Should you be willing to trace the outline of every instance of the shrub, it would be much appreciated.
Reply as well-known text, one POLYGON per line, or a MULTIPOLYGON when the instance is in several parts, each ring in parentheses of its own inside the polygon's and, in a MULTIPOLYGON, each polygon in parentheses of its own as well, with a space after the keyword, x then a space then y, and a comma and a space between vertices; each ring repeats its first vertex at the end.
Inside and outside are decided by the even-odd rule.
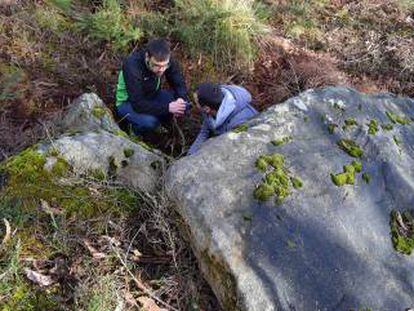
POLYGON ((244 69, 251 65, 256 53, 256 40, 260 35, 265 33, 267 29, 259 15, 256 7, 254 1, 248 0, 233 1, 229 0, 198 0, 194 1, 186 0, 176 0, 175 15, 176 15, 174 31, 178 38, 183 41, 193 55, 197 55, 201 51, 212 55, 216 65, 222 69, 244 69))
POLYGON ((138 40, 142 37, 142 33, 140 29, 134 26, 132 18, 131 18, 125 13, 118 0, 104 0, 101 6, 93 13, 84 14, 84 15, 80 17, 77 23, 81 30, 87 32, 91 38, 100 41, 105 41, 110 42, 115 50, 121 51, 125 51, 130 42, 138 40))

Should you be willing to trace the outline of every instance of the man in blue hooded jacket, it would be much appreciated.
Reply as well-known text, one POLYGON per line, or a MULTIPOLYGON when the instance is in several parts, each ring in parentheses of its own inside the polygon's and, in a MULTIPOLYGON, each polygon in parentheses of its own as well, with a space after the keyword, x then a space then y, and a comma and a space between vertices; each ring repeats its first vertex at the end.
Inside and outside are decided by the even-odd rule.
POLYGON ((188 155, 192 155, 198 151, 203 143, 210 137, 220 135, 233 129, 259 113, 251 105, 252 98, 250 93, 243 87, 232 85, 223 85, 211 83, 201 83, 198 87, 195 93, 195 99, 201 107, 203 112, 203 122, 199 133, 196 139, 188 151, 188 155))

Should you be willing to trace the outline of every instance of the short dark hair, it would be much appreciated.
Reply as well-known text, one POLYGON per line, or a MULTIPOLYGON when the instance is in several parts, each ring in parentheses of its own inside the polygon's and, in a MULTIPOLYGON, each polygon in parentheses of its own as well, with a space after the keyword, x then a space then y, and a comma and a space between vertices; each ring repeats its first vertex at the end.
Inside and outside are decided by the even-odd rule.
POLYGON ((163 61, 169 58, 170 54, 170 46, 167 40, 163 38, 159 38, 157 39, 153 39, 148 42, 146 48, 146 53, 147 51, 149 57, 153 57, 158 61, 163 61))
POLYGON ((199 85, 196 90, 197 97, 199 102, 201 106, 208 106, 214 110, 218 110, 222 101, 224 97, 224 95, 219 84, 215 83, 206 82, 199 85))

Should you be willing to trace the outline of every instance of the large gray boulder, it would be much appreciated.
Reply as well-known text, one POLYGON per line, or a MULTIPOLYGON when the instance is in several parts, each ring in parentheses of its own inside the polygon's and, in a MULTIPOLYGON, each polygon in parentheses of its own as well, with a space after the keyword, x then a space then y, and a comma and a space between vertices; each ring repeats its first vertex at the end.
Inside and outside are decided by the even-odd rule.
POLYGON ((361 310, 365 308, 394 311, 414 307, 414 257, 397 252, 393 247, 390 230, 390 212, 414 209, 414 126, 411 120, 414 115, 414 101, 407 98, 399 98, 389 94, 365 95, 348 88, 327 88, 320 90, 310 90, 280 105, 272 107, 248 123, 248 130, 230 133, 208 140, 198 154, 178 160, 167 172, 167 188, 188 228, 192 245, 206 278, 226 310, 361 310), (254 191, 263 181, 265 174, 256 168, 256 161, 260 156, 275 153, 285 156, 284 170, 290 177, 300 177, 304 186, 299 189, 290 188, 290 194, 283 200, 274 196, 265 201, 255 200, 254 191), (340 180, 348 174, 343 167, 355 160, 362 163, 362 171, 351 173, 355 180, 341 186, 334 184, 331 174, 340 180), (336 144, 341 139, 351 139, 364 150, 361 158, 353 158, 336 144), (376 121, 378 131, 368 129, 372 119, 376 121))

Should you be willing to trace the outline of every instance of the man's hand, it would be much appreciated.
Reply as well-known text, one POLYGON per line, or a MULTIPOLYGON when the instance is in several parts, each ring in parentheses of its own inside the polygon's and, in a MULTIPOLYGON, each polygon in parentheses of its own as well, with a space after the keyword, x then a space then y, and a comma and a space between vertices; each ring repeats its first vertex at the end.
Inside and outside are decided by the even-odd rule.
POLYGON ((186 106, 185 105, 185 101, 182 99, 180 98, 175 101, 171 102, 169 105, 169 112, 175 115, 175 116, 179 116, 184 115, 186 106))

